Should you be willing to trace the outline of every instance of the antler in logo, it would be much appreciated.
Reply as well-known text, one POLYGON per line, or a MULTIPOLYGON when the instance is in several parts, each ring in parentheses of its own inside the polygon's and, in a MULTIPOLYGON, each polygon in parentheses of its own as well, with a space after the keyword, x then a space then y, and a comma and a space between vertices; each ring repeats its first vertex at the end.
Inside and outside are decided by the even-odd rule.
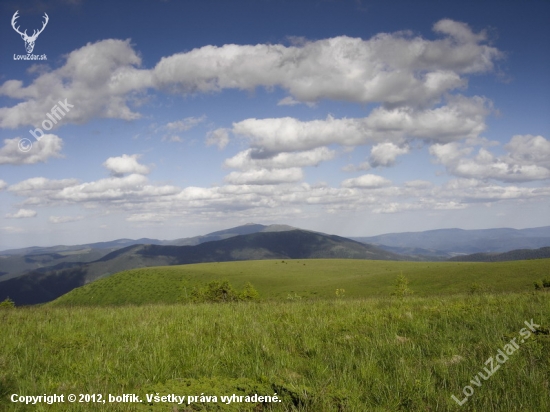
POLYGON ((19 30, 19 26, 17 27, 15 26, 17 18, 19 18, 17 10, 13 15, 11 23, 13 28, 17 33, 21 35, 22 38, 25 42, 25 46, 28 54, 32 53, 34 48, 35 42, 40 33, 44 30, 49 20, 48 14, 44 13, 45 20, 41 29, 39 30, 34 30, 32 36, 28 36, 25 29, 24 33, 19 30))

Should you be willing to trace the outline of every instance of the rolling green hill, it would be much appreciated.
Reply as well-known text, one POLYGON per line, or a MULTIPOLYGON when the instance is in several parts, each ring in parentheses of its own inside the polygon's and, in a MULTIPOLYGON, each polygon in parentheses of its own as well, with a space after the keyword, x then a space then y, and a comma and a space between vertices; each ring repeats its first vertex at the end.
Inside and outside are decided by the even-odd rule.
POLYGON ((522 261, 485 263, 467 262, 405 262, 338 259, 293 260, 272 260, 211 263, 144 268, 125 271, 75 289, 54 301, 50 305, 114 305, 160 303, 173 303, 185 301, 195 286, 199 287, 212 280, 227 279, 237 288, 242 288, 246 282, 251 282, 264 300, 276 300, 335 297, 335 289, 345 289, 345 297, 367 297, 388 296, 393 290, 396 277, 402 273, 410 280, 409 287, 419 296, 446 295, 479 291, 504 292, 514 292, 529 291, 533 289, 533 283, 549 275, 550 259, 522 261))
POLYGON ((140 268, 200 263, 271 259, 300 259, 323 258, 372 259, 402 260, 406 257, 341 237, 300 230, 286 230, 253 233, 233 236, 222 240, 206 242, 193 246, 133 245, 112 252, 93 262, 83 263, 66 263, 35 271, 0 283, 0 301, 9 296, 20 304, 28 305, 48 302, 75 288, 122 271, 140 268))

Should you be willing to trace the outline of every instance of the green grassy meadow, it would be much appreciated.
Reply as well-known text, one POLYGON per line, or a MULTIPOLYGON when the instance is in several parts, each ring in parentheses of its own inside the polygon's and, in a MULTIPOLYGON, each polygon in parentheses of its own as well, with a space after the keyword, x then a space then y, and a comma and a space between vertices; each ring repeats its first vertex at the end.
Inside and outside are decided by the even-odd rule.
POLYGON ((388 296, 393 290, 396 277, 401 273, 409 279, 411 288, 417 296, 451 295, 458 293, 468 293, 476 283, 482 291, 498 293, 503 292, 532 291, 534 282, 550 275, 550 259, 506 262, 479 263, 471 262, 407 262, 340 259, 318 259, 312 260, 270 260, 196 264, 190 265, 155 267, 130 270, 101 279, 74 290, 54 301, 51 305, 108 305, 174 303, 186 301, 194 287, 198 287, 211 280, 228 279, 235 287, 242 288, 246 282, 251 282, 260 293, 263 300, 284 300, 290 295, 309 299, 318 298, 333 298, 337 288, 345 290, 346 296, 352 298, 381 297, 388 296))
POLYGON ((462 390, 493 355, 524 328, 524 321, 533 319, 541 328, 550 326, 550 294, 542 292, 527 293, 394 299, 388 298, 319 300, 315 301, 180 305, 153 305, 113 307, 37 307, 6 310, 1 313, 2 333, 0 337, 0 409, 8 411, 214 411, 218 410, 251 411, 543 411, 550 409, 550 335, 532 334, 497 372, 480 386, 462 407, 458 406, 451 396, 463 399, 462 390), (139 404, 92 404, 22 405, 9 402, 8 396, 13 393, 32 395, 58 393, 114 394, 134 393, 144 399, 147 393, 190 395, 272 394, 276 392, 284 402, 265 404, 234 404, 223 407, 220 402, 176 406, 169 403, 139 404))
POLYGON ((495 411, 550 411, 550 292, 533 290, 533 282, 548 275, 548 260, 481 264, 307 260, 220 263, 132 270, 100 280, 72 292, 52 304, 0 310, 0 411, 118 411, 155 412, 230 411, 495 411), (250 280, 263 296, 261 301, 218 304, 177 303, 186 288, 223 277, 239 288, 250 280), (84 402, 28 405, 10 402, 11 395, 65 394, 113 395, 136 394, 143 403, 84 402), (489 358, 494 357, 515 337, 518 347, 499 368, 486 380, 478 378, 489 358), (402 298, 389 297, 396 277, 401 271, 408 277, 415 296, 402 298), (221 403, 221 396, 276 395, 282 402, 221 403), (147 395, 197 396, 193 403, 147 402, 147 395), (529 320, 541 326, 527 338, 519 334, 529 320), (460 407, 451 395, 462 401, 464 386, 470 386, 474 391, 460 407), (217 402, 200 402, 200 396, 217 396, 217 402), (467 293, 474 281, 483 288, 467 293), (334 295, 337 288, 347 290, 342 298, 334 295), (288 300, 290 290, 303 299, 288 300), (100 291, 106 297, 89 302, 100 291), (128 288, 129 284, 140 285, 135 291, 128 288))

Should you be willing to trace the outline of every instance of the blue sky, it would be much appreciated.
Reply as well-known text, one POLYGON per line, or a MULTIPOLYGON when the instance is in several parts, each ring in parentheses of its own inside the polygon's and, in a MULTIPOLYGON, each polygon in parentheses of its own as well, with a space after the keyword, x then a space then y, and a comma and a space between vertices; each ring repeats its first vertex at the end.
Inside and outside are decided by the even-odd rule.
POLYGON ((550 225, 550 37, 548 1, 420 2, 398 1, 126 1, 96 2, 84 0, 7 1, 0 6, 0 209, 0 249, 37 245, 85 243, 127 237, 182 238, 247 223, 280 223, 347 236, 448 228, 532 227, 550 225), (10 23, 17 10, 16 29, 29 35, 42 27, 46 12, 50 20, 36 39, 33 53, 48 60, 21 60, 28 54, 23 40, 10 23), (60 113, 53 105, 66 100, 70 106, 60 113), (58 124, 47 123, 54 115, 58 124))

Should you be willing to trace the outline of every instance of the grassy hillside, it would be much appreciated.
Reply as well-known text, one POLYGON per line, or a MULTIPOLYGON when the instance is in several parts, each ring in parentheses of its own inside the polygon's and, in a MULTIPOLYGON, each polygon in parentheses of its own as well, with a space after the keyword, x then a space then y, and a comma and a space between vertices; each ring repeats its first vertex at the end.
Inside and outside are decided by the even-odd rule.
POLYGON ((550 321, 550 293, 532 293, 395 299, 383 298, 364 300, 348 298, 312 301, 223 304, 126 306, 113 309, 100 307, 54 308, 46 306, 0 311, 2 330, 0 337, 0 410, 11 412, 43 410, 84 411, 188 412, 195 411, 309 411, 313 412, 398 411, 550 411, 550 335, 546 334, 550 321), (12 393, 30 395, 67 394, 136 394, 144 403, 77 403, 26 405, 9 402, 12 393), (171 402, 146 404, 146 394, 209 395, 272 395, 276 392, 282 403, 195 403, 176 406, 171 402), (480 379, 480 387, 470 383, 492 357, 515 337, 520 347, 488 380, 480 379), (521 342, 520 331, 531 318, 542 327, 521 342), (474 386, 474 392, 460 408, 452 398, 463 399, 463 388, 467 385, 474 386))
POLYGON ((104 256, 96 261, 87 263, 71 263, 67 262, 34 271, 5 282, 0 282, 0 301, 8 297, 17 298, 18 303, 27 305, 47 302, 56 298, 74 288, 125 270, 148 267, 201 263, 272 259, 311 259, 315 258, 350 259, 404 260, 405 257, 341 237, 300 230, 288 230, 278 231, 279 227, 268 226, 270 231, 240 235, 221 240, 207 242, 191 246, 134 245, 119 249, 104 256), (47 285, 48 295, 43 295, 41 285, 47 285), (78 273, 79 283, 75 285, 73 273, 78 273), (37 283, 37 276, 41 281, 37 283))
POLYGON ((396 277, 402 273, 410 280, 410 288, 419 296, 461 293, 468 293, 473 288, 479 291, 504 292, 533 290, 533 282, 549 276, 550 259, 508 262, 481 263, 469 262, 407 262, 336 259, 315 259, 311 260, 271 260, 213 263, 135 269, 119 273, 76 289, 54 301, 50 305, 90 305, 174 303, 184 300, 194 288, 212 280, 227 279, 239 290, 247 282, 251 282, 260 293, 263 299, 285 300, 289 295, 307 298, 333 298, 337 289, 345 289, 347 297, 367 297, 388 296, 393 290, 396 277))

